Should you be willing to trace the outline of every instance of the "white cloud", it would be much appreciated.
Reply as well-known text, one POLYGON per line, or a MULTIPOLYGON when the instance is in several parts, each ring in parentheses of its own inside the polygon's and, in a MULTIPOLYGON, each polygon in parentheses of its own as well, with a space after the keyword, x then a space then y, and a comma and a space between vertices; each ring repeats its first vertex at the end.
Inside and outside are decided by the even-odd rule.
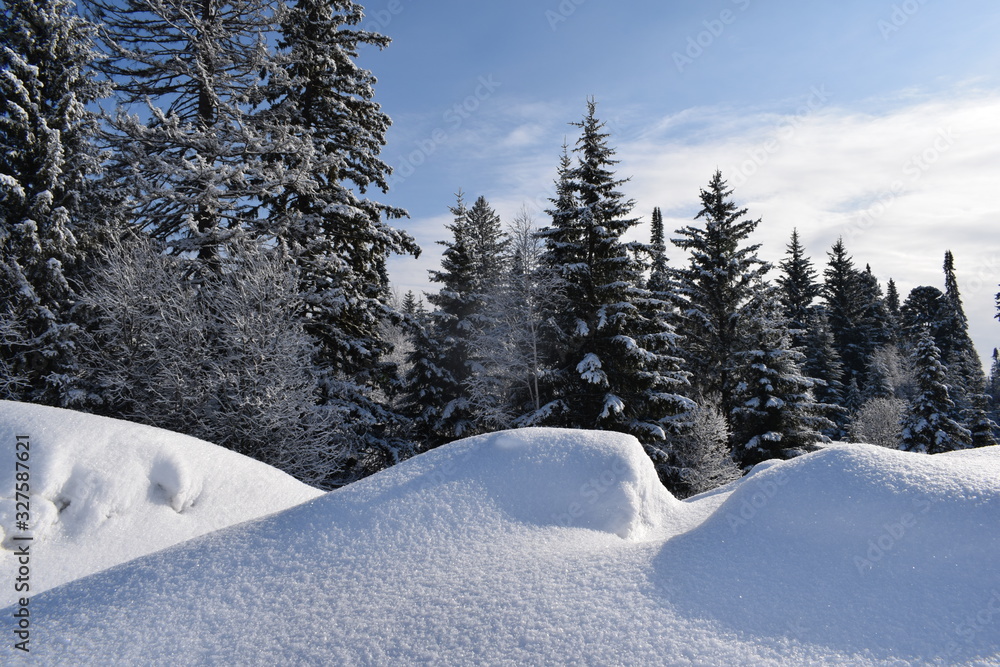
MULTIPOLYGON (((904 299, 910 288, 923 284, 943 286, 941 267, 946 248, 954 252, 958 277, 976 345, 985 357, 999 341, 993 296, 1000 278, 1000 235, 991 234, 1000 220, 997 180, 1000 152, 1000 94, 958 87, 944 97, 924 97, 910 90, 852 106, 837 105, 835 94, 818 85, 796 100, 784 100, 771 109, 696 108, 638 122, 636 110, 603 110, 619 160, 618 175, 632 178, 622 189, 638 203, 635 213, 647 219, 654 206, 660 206, 673 229, 690 223, 699 206, 698 193, 718 167, 733 187, 736 202, 762 221, 755 238, 767 260, 780 261, 792 229, 796 227, 820 272, 826 261, 826 252, 840 235, 859 267, 869 263, 880 280, 894 278, 904 299)), ((497 118, 502 124, 479 149, 478 157, 489 186, 482 191, 507 220, 527 201, 543 224, 540 210, 551 191, 563 135, 575 141, 575 129, 563 124, 583 114, 555 119, 553 105, 522 105, 506 108, 497 118)), ((426 268, 435 268, 440 255, 426 245, 419 273, 393 266, 393 279, 410 289, 426 283, 426 268)), ((445 238, 439 217, 411 221, 424 237, 445 238)))

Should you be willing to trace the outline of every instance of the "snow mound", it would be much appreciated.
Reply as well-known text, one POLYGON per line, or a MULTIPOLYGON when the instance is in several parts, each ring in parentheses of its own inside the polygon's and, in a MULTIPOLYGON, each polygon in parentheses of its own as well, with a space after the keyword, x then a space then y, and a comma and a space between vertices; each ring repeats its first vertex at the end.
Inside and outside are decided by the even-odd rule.
POLYGON ((744 479, 712 516, 698 528, 665 544, 656 564, 661 584, 676 592, 677 605, 689 613, 721 621, 723 625, 759 635, 788 636, 849 651, 881 650, 919 663, 922 656, 941 656, 948 663, 973 654, 984 644, 996 650, 1000 645, 1000 529, 1000 447, 932 457, 867 445, 838 445, 787 462, 767 464, 744 479), (974 620, 985 615, 992 618, 991 628, 974 620))
MULTIPOLYGON (((0 578, 13 582, 15 536, 32 535, 30 593, 34 595, 55 586, 211 531, 294 506, 322 493, 271 467, 203 441, 151 427, 60 409, 4 401, 0 403, 0 439, 9 458, 0 467, 0 578), (28 437, 29 533, 17 530, 18 509, 15 503, 15 444, 18 435, 28 437)), ((6 606, 17 598, 14 587, 3 585, 0 602, 6 606)))
POLYGON ((1000 664, 1000 552, 995 521, 1000 514, 1000 454, 994 450, 956 456, 928 456, 857 445, 831 447, 788 462, 766 464, 725 490, 681 503, 656 484, 651 465, 633 439, 617 434, 527 428, 456 442, 278 514, 217 531, 52 590, 31 600, 32 656, 47 664, 416 664, 756 664, 1000 664))
POLYGON ((468 474, 483 485, 489 498, 508 515, 526 523, 542 526, 553 525, 584 528, 611 533, 625 539, 642 539, 660 526, 672 508, 676 509, 680 504, 661 484, 650 460, 635 437, 617 433, 538 428, 508 431, 470 439, 463 444, 463 452, 453 452, 468 462, 468 474), (472 453, 476 454, 475 461, 468 461, 472 453))

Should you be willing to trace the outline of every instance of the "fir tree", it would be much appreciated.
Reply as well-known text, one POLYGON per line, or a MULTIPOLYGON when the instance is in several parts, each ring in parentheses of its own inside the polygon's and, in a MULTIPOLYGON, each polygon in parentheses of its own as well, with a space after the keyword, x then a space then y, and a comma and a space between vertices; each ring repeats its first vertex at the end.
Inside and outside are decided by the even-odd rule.
POLYGON ((982 423, 985 418, 984 407, 986 400, 982 395, 985 391, 986 379, 980 359, 968 330, 968 320, 965 314, 955 273, 954 260, 951 251, 946 251, 944 260, 945 290, 941 306, 941 318, 943 338, 942 359, 948 369, 949 382, 953 387, 953 397, 960 408, 966 415, 966 425, 972 428, 972 422, 980 422, 979 433, 985 433, 982 423))
POLYGON ((387 37, 361 29, 362 6, 346 0, 301 0, 280 13, 278 53, 269 60, 270 78, 263 90, 267 103, 255 120, 268 134, 270 148, 263 160, 267 177, 276 185, 262 195, 266 225, 263 233, 276 235, 300 270, 310 332, 321 342, 319 365, 375 385, 384 384, 391 370, 380 362, 390 346, 380 336, 381 324, 392 317, 385 260, 391 253, 420 253, 410 235, 390 227, 387 221, 405 215, 405 211, 363 197, 371 188, 386 192, 389 167, 379 157, 391 121, 374 99, 374 76, 356 64, 359 48, 368 45, 382 49, 390 43, 387 37))
POLYGON ((821 294, 821 288, 817 280, 817 275, 810 259, 805 255, 805 251, 799 240, 798 230, 794 228, 787 250, 787 257, 779 264, 783 274, 776 280, 780 288, 780 298, 783 308, 784 316, 788 319, 795 346, 801 346, 804 342, 810 319, 814 312, 812 307, 814 300, 821 294))
POLYGON ((466 386, 474 370, 471 343, 475 331, 482 326, 488 290, 503 272, 507 241, 499 219, 484 197, 479 197, 471 210, 465 205, 463 195, 459 192, 455 206, 450 208, 455 220, 448 228, 453 233, 453 240, 442 242, 446 249, 443 254, 442 270, 431 272, 431 280, 442 285, 440 292, 427 296, 435 309, 416 344, 408 386, 408 405, 416 418, 414 426, 422 447, 429 448, 476 433, 476 419, 466 386))
POLYGON ((945 296, 938 288, 931 286, 919 286, 912 289, 900 309, 900 323, 905 345, 911 349, 917 344, 923 335, 930 335, 939 351, 950 346, 945 309, 945 296))
POLYGON ((840 406, 844 404, 846 388, 843 382, 844 371, 824 309, 817 307, 809 319, 811 323, 803 344, 805 356, 802 367, 805 375, 816 382, 812 392, 818 402, 832 407, 828 414, 834 425, 823 430, 823 434, 831 438, 842 439, 846 434, 845 430, 849 415, 845 409, 840 406))
POLYGON ((412 290, 408 290, 404 296, 404 297, 401 307, 403 314, 412 317, 420 317, 425 313, 425 309, 422 298, 418 298, 412 290))
POLYGON ((737 404, 736 392, 741 380, 741 353, 745 351, 744 333, 754 315, 752 305, 754 295, 762 288, 764 276, 770 267, 756 256, 760 244, 745 244, 760 221, 745 219, 746 209, 738 209, 730 199, 732 193, 717 170, 706 189, 700 191, 702 207, 695 220, 704 220, 704 227, 689 226, 677 231, 680 237, 672 241, 677 247, 690 253, 689 266, 673 270, 679 298, 680 318, 679 332, 684 338, 688 369, 692 374, 692 395, 717 396, 722 413, 729 418, 737 404))
POLYGON ((900 321, 901 315, 900 310, 901 304, 897 286, 891 277, 887 283, 886 289, 885 304, 888 317, 889 329, 889 334, 893 343, 899 344, 901 332, 900 329, 900 321))
POLYGON ((0 358, 10 374, 19 379, 16 397, 63 406, 73 402, 74 342, 75 329, 68 314, 76 299, 74 283, 82 278, 89 253, 99 236, 98 216, 94 215, 94 176, 100 172, 100 156, 94 145, 98 122, 87 106, 106 95, 106 89, 95 80, 91 67, 95 59, 93 26, 77 16, 70 0, 6 0, 0 20, 0 246, 0 299, 5 305, 11 326, 17 331, 22 345, 0 344, 0 358))
POLYGON ((834 425, 822 415, 828 408, 816 402, 812 392, 816 381, 803 375, 801 367, 805 355, 792 348, 790 335, 775 294, 770 290, 764 290, 755 299, 750 310, 754 314, 744 324, 746 331, 742 350, 738 353, 740 380, 735 393, 732 414, 734 455, 746 467, 771 458, 785 458, 795 451, 825 439, 819 432, 834 425))
POLYGON ((666 251, 664 225, 660 208, 656 207, 652 212, 650 249, 651 257, 649 278, 646 285, 648 290, 658 298, 668 302, 672 294, 666 251))
POLYGON ((955 405, 950 396, 946 380, 946 372, 940 358, 940 351, 926 328, 919 336, 913 354, 913 360, 917 375, 917 394, 911 402, 902 421, 902 449, 932 454, 970 447, 972 434, 956 420, 955 405))
POLYGON ((664 334, 642 305, 649 293, 642 287, 644 267, 637 257, 650 251, 642 244, 627 244, 621 239, 638 221, 629 215, 634 204, 617 189, 626 181, 615 178, 612 168, 617 164, 592 100, 588 102, 588 114, 577 124, 582 133, 574 150, 578 159, 574 166, 564 148, 553 206, 551 226, 539 232, 547 247, 541 261, 546 270, 558 277, 564 299, 550 316, 555 326, 549 330, 545 345, 547 367, 544 405, 532 415, 526 416, 522 423, 537 423, 580 428, 618 430, 636 435, 644 443, 663 441, 669 420, 688 403, 674 392, 685 380, 672 366, 674 359, 661 348, 664 334))
POLYGON ((827 314, 838 353, 844 366, 845 376, 844 382, 848 385, 853 380, 859 392, 863 392, 867 381, 868 358, 873 352, 891 339, 891 330, 888 314, 880 288, 869 267, 862 272, 855 268, 852 258, 848 254, 841 238, 836 243, 828 254, 829 260, 824 276, 823 294, 827 314))
POLYGON ((537 413, 541 408, 542 347, 546 313, 561 299, 560 282, 540 261, 543 248, 533 218, 523 208, 509 225, 509 264, 501 280, 493 280, 485 295, 485 308, 481 323, 475 330, 471 340, 473 372, 465 383, 479 430, 489 430, 516 427, 520 418, 537 413))

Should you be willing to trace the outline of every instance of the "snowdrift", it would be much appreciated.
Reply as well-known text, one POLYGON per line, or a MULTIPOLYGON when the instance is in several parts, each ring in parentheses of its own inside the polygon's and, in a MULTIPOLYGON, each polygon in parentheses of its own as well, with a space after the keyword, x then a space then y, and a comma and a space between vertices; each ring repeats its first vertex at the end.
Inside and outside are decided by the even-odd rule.
POLYGON ((837 446, 782 463, 767 464, 723 491, 680 502, 661 487, 638 442, 624 434, 528 429, 466 439, 412 459, 378 475, 272 516, 217 531, 31 598, 32 657, 53 664, 410 664, 418 662, 513 664, 999 664, 1000 653, 1000 553, 996 525, 1000 513, 1000 453, 994 450, 933 457, 861 445, 837 446))
POLYGON ((15 443, 18 435, 29 437, 29 500, 31 536, 30 593, 34 595, 50 588, 208 532, 279 511, 317 496, 322 493, 275 469, 209 443, 159 429, 70 411, 0 400, 0 441, 6 458, 0 465, 0 605, 11 605, 19 596, 13 585, 17 564, 14 554, 17 516, 15 509, 15 443))

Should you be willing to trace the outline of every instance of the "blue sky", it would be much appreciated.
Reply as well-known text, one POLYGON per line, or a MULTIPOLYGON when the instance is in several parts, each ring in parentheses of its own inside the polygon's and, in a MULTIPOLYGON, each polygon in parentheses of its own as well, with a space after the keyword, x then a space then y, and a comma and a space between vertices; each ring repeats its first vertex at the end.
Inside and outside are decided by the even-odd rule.
MULTIPOLYGON (((426 273, 437 266, 455 191, 464 190, 469 201, 483 194, 508 221, 524 206, 542 225, 563 140, 573 141, 589 95, 595 98, 620 160, 618 176, 632 179, 622 189, 637 202, 634 213, 648 223, 653 206, 662 207, 669 231, 690 223, 698 208, 698 192, 718 167, 734 189, 734 200, 762 221, 756 236, 765 259, 780 261, 792 229, 797 228, 818 269, 824 268, 828 249, 841 235, 859 267, 868 264, 883 282, 894 277, 903 297, 916 285, 942 286, 943 251, 952 249, 973 336, 983 357, 1000 343, 993 299, 1000 277, 1000 61, 1000 10, 994 0, 843 0, 839 2, 742 0, 680 1, 543 0, 473 1, 373 0, 366 5, 366 25, 394 39, 385 51, 365 50, 361 62, 378 76, 377 98, 394 122, 382 157, 395 169, 390 193, 381 199, 411 212, 400 225, 416 237, 425 251, 420 259, 401 258, 390 261, 391 278, 399 292, 435 290, 426 273)), ((681 264, 685 259, 675 250, 670 260, 681 264)), ((646 224, 635 233, 648 237, 646 224)))

